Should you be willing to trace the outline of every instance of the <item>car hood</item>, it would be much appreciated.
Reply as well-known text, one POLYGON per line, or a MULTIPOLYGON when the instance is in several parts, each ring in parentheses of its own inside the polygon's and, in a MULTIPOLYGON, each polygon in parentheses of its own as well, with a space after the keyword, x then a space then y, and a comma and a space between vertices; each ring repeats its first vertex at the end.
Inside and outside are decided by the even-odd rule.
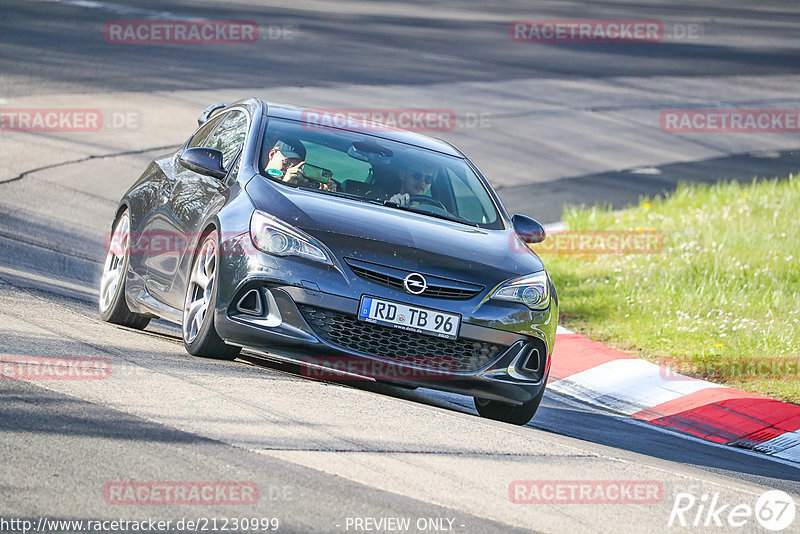
POLYGON ((384 206, 291 188, 278 188, 267 184, 255 185, 251 183, 264 178, 256 177, 246 188, 258 208, 317 238, 340 259, 349 258, 486 285, 494 285, 510 278, 542 270, 544 266, 538 257, 520 242, 513 230, 486 230, 421 214, 412 213, 384 206))

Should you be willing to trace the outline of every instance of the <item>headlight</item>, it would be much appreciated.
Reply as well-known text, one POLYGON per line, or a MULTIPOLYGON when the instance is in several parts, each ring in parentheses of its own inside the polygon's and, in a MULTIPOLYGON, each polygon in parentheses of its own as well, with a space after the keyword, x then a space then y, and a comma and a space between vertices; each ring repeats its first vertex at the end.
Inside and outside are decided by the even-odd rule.
POLYGON ((333 265, 332 261, 322 245, 313 238, 272 216, 260 211, 254 211, 250 223, 250 236, 255 247, 264 252, 278 256, 297 256, 333 265))
POLYGON ((511 280, 503 284, 492 294, 491 298, 494 299, 512 301, 521 303, 533 310, 539 310, 546 309, 549 305, 550 298, 549 283, 548 277, 546 271, 543 271, 511 280))

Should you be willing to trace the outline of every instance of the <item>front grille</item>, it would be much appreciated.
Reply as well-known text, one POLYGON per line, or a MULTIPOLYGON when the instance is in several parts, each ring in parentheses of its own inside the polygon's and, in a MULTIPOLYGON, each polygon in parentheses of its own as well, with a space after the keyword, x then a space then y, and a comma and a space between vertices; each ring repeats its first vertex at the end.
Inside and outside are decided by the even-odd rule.
POLYGON ((382 274, 359 267, 350 265, 353 272, 359 276, 368 280, 400 290, 404 290, 403 279, 394 277, 386 274, 382 274))
MULTIPOLYGON (((404 279, 410 272, 351 259, 344 258, 355 274, 370 281, 405 292, 404 279)), ((483 290, 483 286, 447 280, 425 275, 427 282, 427 287, 421 295, 429 297, 453 299, 468 299, 477 295, 483 290)))
POLYGON ((448 340, 361 321, 352 315, 306 305, 298 305, 306 320, 321 338, 340 347, 388 360, 420 367, 458 372, 473 372, 481 369, 497 358, 508 347, 480 341, 464 339, 448 340))

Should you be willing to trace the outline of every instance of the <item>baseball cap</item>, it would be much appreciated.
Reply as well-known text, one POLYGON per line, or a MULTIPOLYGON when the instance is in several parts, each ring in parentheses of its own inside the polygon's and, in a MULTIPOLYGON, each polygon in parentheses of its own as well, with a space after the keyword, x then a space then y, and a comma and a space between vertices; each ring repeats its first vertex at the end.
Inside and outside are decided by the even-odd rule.
POLYGON ((306 154, 306 150, 303 144, 298 139, 288 138, 283 138, 282 140, 278 140, 273 147, 274 150, 278 151, 286 158, 290 158, 305 159, 306 154))

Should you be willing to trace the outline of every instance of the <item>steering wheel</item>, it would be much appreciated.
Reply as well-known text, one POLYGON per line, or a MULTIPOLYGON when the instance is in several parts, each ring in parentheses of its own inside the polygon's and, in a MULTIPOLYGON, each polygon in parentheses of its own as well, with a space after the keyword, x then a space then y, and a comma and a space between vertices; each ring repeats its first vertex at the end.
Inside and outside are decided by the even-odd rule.
POLYGON ((428 204, 441 209, 446 212, 447 210, 443 204, 439 201, 431 197, 424 195, 409 195, 409 203, 416 202, 420 204, 428 204))

